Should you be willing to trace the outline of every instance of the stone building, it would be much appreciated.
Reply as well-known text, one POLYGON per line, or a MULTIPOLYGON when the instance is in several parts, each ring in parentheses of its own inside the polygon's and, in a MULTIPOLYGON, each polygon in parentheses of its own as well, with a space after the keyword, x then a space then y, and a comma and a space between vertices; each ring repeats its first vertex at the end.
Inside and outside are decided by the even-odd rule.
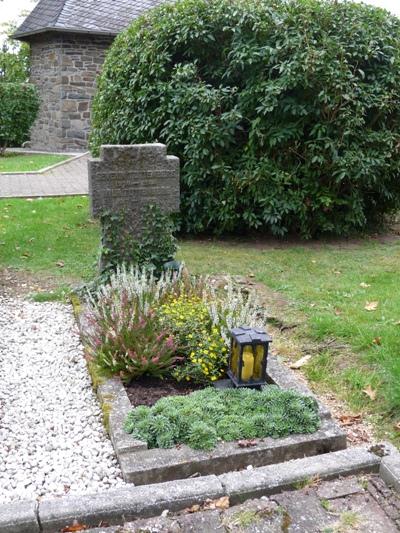
POLYGON ((41 0, 14 34, 14 38, 28 42, 31 48, 31 81, 38 87, 41 103, 39 114, 31 132, 31 145, 33 149, 71 152, 86 150, 90 128, 90 108, 95 89, 96 78, 101 69, 106 52, 117 34, 129 25, 131 21, 147 10, 161 3, 164 0, 41 0))

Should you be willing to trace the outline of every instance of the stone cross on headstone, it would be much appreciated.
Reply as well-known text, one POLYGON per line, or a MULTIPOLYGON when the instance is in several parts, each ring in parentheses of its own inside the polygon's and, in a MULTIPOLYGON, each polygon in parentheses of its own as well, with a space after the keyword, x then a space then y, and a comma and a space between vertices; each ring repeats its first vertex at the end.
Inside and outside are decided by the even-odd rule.
POLYGON ((174 156, 167 156, 166 145, 156 143, 154 144, 122 145, 105 145, 101 147, 100 158, 90 159, 88 164, 89 176, 89 190, 92 216, 98 217, 105 211, 118 212, 125 211, 127 228, 134 237, 139 237, 142 229, 142 217, 143 209, 150 204, 156 205, 165 213, 177 212, 179 208, 180 187, 179 182, 179 159, 174 156))

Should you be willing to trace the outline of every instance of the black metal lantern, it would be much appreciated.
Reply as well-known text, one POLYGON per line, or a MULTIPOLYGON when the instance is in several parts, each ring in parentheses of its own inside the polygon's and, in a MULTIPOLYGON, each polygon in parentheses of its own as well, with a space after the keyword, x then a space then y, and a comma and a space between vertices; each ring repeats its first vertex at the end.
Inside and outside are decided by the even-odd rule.
POLYGON ((228 375, 233 383, 237 387, 259 387, 266 384, 266 377, 267 363, 269 344, 273 341, 264 330, 244 326, 231 330, 231 346, 229 358, 229 364, 228 375))

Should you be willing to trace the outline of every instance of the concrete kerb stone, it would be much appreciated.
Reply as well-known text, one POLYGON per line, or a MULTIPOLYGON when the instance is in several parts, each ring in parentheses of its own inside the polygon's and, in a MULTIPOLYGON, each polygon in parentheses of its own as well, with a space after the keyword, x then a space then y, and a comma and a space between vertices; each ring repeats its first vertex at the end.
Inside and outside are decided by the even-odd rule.
MULTIPOLYGON (((381 477, 389 487, 391 487, 398 492, 400 492, 400 454, 398 450, 393 446, 389 445, 389 449, 390 453, 384 456, 381 461, 379 473, 381 477)), ((387 442, 385 447, 388 447, 387 442)))
POLYGON ((124 431, 123 427, 126 416, 132 408, 131 404, 124 387, 120 379, 116 377, 107 380, 97 388, 97 393, 103 409, 109 413, 108 420, 108 431, 117 456, 119 461, 121 461, 121 456, 126 453, 135 452, 142 450, 147 450, 147 443, 135 439, 124 431))
POLYGON ((155 485, 137 487, 129 486, 122 489, 114 490, 88 496, 67 496, 54 500, 40 502, 40 516, 41 532, 46 533, 54 533, 76 521, 89 526, 97 526, 103 521, 111 525, 115 525, 125 521, 155 516, 165 510, 178 511, 192 505, 203 503, 207 498, 215 499, 224 496, 224 489, 218 478, 214 475, 195 479, 182 480, 155 485))
POLYGON ((1 505, 0 508, 0 533, 39 533, 40 529, 37 515, 38 509, 38 503, 35 501, 23 501, 1 505))
POLYGON ((276 465, 272 465, 247 471, 226 473, 219 477, 232 504, 242 502, 248 499, 269 495, 295 488, 295 484, 317 477, 321 479, 329 479, 362 473, 378 472, 381 458, 370 452, 365 448, 357 447, 317 456, 294 460, 276 465))
POLYGON ((245 447, 238 446, 237 442, 224 442, 219 444, 210 452, 192 449, 183 445, 178 449, 154 449, 125 454, 120 456, 120 464, 124 480, 139 485, 144 485, 185 478, 195 475, 219 474, 252 466, 257 467, 278 463, 307 456, 314 456, 346 448, 346 436, 339 427, 330 420, 322 420, 321 428, 313 434, 301 435, 293 435, 279 439, 265 438, 258 441, 254 446, 245 447))
POLYGON ((220 475, 214 475, 136 487, 128 486, 98 494, 79 496, 67 495, 59 498, 38 502, 21 502, 5 505, 0 508, 0 533, 55 533, 66 527, 71 526, 76 521, 90 527, 96 527, 102 522, 114 525, 139 518, 146 518, 159 515, 165 510, 175 512, 195 504, 201 504, 208 499, 216 499, 228 495, 232 505, 250 498, 274 494, 290 489, 295 489, 297 484, 314 478, 329 479, 362 473, 378 472, 382 459, 363 446, 326 454, 316 457, 308 457, 274 465, 220 475))

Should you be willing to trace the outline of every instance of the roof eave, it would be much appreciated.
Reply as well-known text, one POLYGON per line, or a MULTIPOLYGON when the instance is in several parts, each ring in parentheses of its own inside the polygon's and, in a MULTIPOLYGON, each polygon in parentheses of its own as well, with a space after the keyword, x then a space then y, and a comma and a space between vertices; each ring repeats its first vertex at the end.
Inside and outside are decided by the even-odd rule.
POLYGON ((29 40, 29 37, 44 33, 50 32, 61 33, 71 33, 88 35, 92 35, 107 36, 111 38, 115 38, 119 32, 115 32, 96 30, 83 29, 71 28, 66 28, 54 27, 48 26, 50 27, 41 28, 33 31, 23 32, 16 32, 10 36, 13 39, 24 41, 29 40))

